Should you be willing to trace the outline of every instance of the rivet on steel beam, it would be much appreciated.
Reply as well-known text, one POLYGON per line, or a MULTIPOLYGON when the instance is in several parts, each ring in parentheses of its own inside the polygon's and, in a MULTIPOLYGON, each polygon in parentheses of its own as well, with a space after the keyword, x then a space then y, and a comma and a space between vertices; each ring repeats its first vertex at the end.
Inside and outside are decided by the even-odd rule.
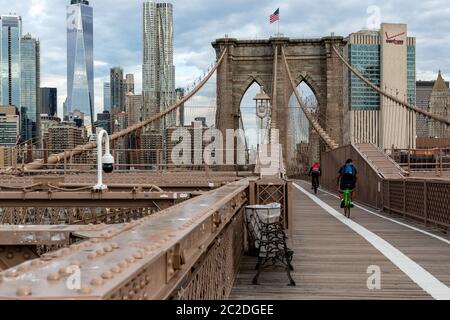
POLYGON ((19 288, 16 292, 16 295, 20 297, 31 296, 32 294, 31 288, 27 287, 23 287, 19 288))
POLYGON ((133 254, 133 257, 136 259, 143 259, 143 255, 142 252, 135 252, 137 253, 133 254))
POLYGON ((108 271, 105 272, 100 276, 104 279, 112 279, 114 276, 112 272, 108 271))
POLYGON ((30 265, 33 267, 38 267, 43 263, 39 260, 34 260, 32 261, 31 261, 30 265))
POLYGON ((29 267, 27 265, 23 264, 18 267, 18 272, 23 273, 27 272, 28 270, 29 272, 29 267))
POLYGON ((111 247, 114 249, 118 249, 120 247, 118 243, 112 243, 111 247))
POLYGON ((92 279, 90 283, 91 285, 95 286, 99 286, 103 285, 104 281, 101 277, 97 277, 93 279, 92 279))
POLYGON ((61 250, 61 254, 64 256, 68 255, 72 252, 71 251, 69 248, 65 248, 61 250))
POLYGON ((23 255, 24 259, 28 260, 29 258, 30 260, 30 254, 27 252, 26 251, 23 255))
POLYGON ((123 268, 127 268, 129 264, 128 263, 126 260, 124 260, 118 263, 118 265, 119 267, 123 268))
POLYGON ((58 271, 61 276, 65 276, 70 274, 69 273, 67 269, 68 268, 63 267, 58 270, 60 271, 58 271))
POLYGON ((128 256, 130 257, 126 258, 126 260, 128 263, 132 263, 135 262, 135 258, 132 256, 128 256))
POLYGON ((96 249, 96 254, 99 256, 104 256, 105 255, 105 251, 102 249, 98 249, 97 251, 96 249))
POLYGON ((102 249, 106 252, 112 252, 113 250, 114 249, 110 246, 107 246, 102 249))
POLYGON ((81 266, 81 262, 78 260, 72 260, 74 261, 70 261, 70 266, 74 266, 79 267, 81 266))
POLYGON ((88 254, 87 257, 89 260, 93 260, 97 258, 97 254, 94 252, 92 252, 88 254))
POLYGON ((82 285, 78 291, 79 294, 90 294, 92 290, 91 289, 89 286, 83 285, 82 285))
POLYGON ((8 260, 9 259, 11 259, 15 256, 14 255, 12 252, 8 252, 6 256, 8 260))
POLYGON ((60 276, 59 274, 55 272, 56 273, 51 273, 47 276, 47 280, 50 281, 56 281, 60 280, 60 276))
POLYGON ((110 272, 116 273, 117 273, 117 274, 122 272, 122 271, 121 267, 120 267, 116 265, 117 266, 113 266, 110 270, 112 271, 110 272))
POLYGON ((17 270, 13 269, 9 270, 8 270, 5 275, 6 277, 10 278, 14 278, 18 276, 18 274, 17 270))

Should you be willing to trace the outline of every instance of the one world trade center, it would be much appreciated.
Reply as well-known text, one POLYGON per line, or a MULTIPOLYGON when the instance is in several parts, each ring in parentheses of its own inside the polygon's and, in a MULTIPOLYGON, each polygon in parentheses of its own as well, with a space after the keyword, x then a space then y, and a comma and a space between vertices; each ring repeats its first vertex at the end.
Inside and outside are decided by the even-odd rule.
POLYGON ((84 115, 84 125, 93 129, 94 101, 93 40, 93 9, 87 0, 72 0, 67 7, 67 108, 68 112, 81 111, 84 115))

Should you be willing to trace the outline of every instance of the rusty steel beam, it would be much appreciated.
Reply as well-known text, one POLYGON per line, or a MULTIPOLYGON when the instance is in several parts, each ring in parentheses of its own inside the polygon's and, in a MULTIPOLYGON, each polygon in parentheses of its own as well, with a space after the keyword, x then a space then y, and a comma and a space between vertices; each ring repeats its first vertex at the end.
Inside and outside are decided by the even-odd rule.
POLYGON ((102 193, 98 193, 91 191, 75 191, 71 192, 53 191, 34 191, 26 192, 20 191, 0 192, 0 208, 13 207, 38 207, 42 208, 49 207, 67 208, 78 207, 100 207, 119 208, 124 207, 131 208, 148 206, 152 202, 161 203, 168 202, 170 205, 177 201, 184 201, 191 197, 190 193, 182 192, 149 192, 134 190, 130 191, 110 191, 102 193))
POLYGON ((185 278, 188 277, 199 258, 208 252, 209 247, 215 243, 217 238, 247 203, 247 192, 250 179, 247 178, 227 185, 169 208, 159 213, 128 224, 129 229, 107 238, 96 238, 53 252, 43 258, 25 263, 0 274, 0 299, 163 299, 169 297, 185 278), (68 267, 79 267, 81 284, 79 288, 68 286, 68 267))

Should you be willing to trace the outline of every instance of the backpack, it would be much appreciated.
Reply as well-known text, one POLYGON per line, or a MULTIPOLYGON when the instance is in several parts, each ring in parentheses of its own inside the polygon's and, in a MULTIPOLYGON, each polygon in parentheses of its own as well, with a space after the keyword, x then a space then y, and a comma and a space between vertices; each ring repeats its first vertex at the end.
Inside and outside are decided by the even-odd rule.
POLYGON ((343 168, 342 174, 345 175, 349 175, 354 176, 355 174, 355 169, 353 165, 354 164, 345 164, 343 168))
POLYGON ((319 165, 315 164, 312 168, 312 172, 314 173, 318 173, 320 172, 320 168, 319 165))

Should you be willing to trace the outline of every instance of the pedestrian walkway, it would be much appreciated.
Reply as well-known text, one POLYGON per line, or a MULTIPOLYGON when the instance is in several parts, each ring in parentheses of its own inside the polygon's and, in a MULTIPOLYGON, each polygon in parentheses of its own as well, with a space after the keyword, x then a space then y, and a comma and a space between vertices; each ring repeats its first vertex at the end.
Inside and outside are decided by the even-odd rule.
POLYGON ((310 193, 310 184, 298 181, 294 189, 294 213, 292 246, 294 253, 293 265, 295 270, 292 274, 298 286, 294 287, 287 286, 288 280, 283 269, 269 269, 262 273, 258 286, 252 285, 252 279, 255 274, 256 257, 243 257, 230 299, 433 299, 450 299, 450 239, 448 235, 436 233, 412 222, 382 214, 360 206, 353 209, 350 221, 342 215, 338 199, 330 194, 320 190, 317 196, 310 193), (380 288, 374 288, 379 283, 375 279, 379 279, 380 288), (376 278, 378 269, 380 277, 376 278))

